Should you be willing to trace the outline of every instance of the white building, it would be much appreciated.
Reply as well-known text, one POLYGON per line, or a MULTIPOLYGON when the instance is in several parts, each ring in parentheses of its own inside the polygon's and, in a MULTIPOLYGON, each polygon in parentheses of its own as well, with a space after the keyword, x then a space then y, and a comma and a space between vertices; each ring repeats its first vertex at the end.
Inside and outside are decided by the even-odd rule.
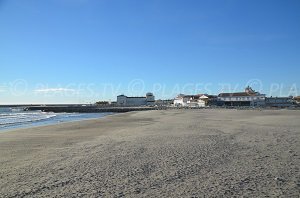
POLYGON ((295 97, 293 98, 296 104, 300 105, 300 96, 295 97))
POLYGON ((218 101, 223 102, 224 105, 229 106, 263 106, 265 105, 265 101, 266 95, 264 94, 260 94, 259 92, 255 92, 252 88, 248 86, 245 90, 245 92, 227 93, 223 93, 219 94, 218 99, 218 101))
POLYGON ((282 108, 287 107, 291 107, 293 105, 294 101, 292 96, 290 97, 266 97, 266 106, 271 107, 280 107, 282 108))
POLYGON ((124 95, 121 95, 117 96, 117 105, 120 106, 150 106, 154 105, 155 101, 155 96, 151 93, 147 93, 145 97, 128 97, 124 95))
POLYGON ((207 96, 202 94, 196 95, 189 95, 179 94, 174 100, 174 106, 177 107, 205 107, 207 103, 208 98, 207 96))

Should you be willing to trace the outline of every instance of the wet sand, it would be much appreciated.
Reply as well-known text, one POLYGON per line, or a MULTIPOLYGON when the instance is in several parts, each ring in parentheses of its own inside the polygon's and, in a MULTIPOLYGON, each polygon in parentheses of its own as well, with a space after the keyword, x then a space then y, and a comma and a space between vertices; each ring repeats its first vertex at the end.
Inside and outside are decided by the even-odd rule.
POLYGON ((160 111, 134 112, 109 116, 103 119, 60 124, 56 125, 23 129, 0 133, 0 197, 234 197, 299 197, 300 191, 300 111, 278 110, 170 110, 160 111))

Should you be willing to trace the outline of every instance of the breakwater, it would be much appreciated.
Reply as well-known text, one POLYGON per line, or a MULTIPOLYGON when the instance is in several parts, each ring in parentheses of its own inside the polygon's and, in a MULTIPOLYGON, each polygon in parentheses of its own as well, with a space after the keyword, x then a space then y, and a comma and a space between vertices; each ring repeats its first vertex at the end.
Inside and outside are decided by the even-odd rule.
POLYGON ((87 106, 31 106, 29 107, 25 107, 24 110, 26 111, 30 111, 39 110, 44 112, 48 112, 63 113, 61 112, 70 113, 75 113, 73 112, 80 113, 95 113, 110 112, 123 113, 133 111, 141 111, 152 110, 156 110, 159 108, 153 107, 107 107, 87 106))

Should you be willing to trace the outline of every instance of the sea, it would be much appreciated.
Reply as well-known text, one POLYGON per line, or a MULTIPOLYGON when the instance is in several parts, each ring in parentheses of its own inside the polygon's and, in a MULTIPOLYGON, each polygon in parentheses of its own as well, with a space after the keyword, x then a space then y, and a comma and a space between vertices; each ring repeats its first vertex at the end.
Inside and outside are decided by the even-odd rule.
POLYGON ((114 113, 55 113, 51 112, 33 111, 25 111, 20 107, 0 107, 0 133, 12 129, 23 128, 27 128, 37 126, 56 124, 60 123, 76 121, 92 119, 97 118, 101 118, 114 113))

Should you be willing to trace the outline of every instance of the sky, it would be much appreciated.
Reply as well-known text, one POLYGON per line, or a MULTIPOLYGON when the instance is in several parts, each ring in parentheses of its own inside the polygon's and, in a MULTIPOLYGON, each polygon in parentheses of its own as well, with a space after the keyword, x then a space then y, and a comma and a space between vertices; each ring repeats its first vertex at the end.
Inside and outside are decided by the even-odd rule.
POLYGON ((149 91, 161 99, 173 98, 180 93, 190 94, 203 93, 214 94, 231 91, 242 91, 248 85, 265 94, 275 96, 300 95, 300 0, 152 0, 49 0, 45 1, 33 0, 0 0, 0 104, 70 103, 91 103, 104 100, 115 100, 117 95, 124 94, 131 96, 144 95, 149 91))

